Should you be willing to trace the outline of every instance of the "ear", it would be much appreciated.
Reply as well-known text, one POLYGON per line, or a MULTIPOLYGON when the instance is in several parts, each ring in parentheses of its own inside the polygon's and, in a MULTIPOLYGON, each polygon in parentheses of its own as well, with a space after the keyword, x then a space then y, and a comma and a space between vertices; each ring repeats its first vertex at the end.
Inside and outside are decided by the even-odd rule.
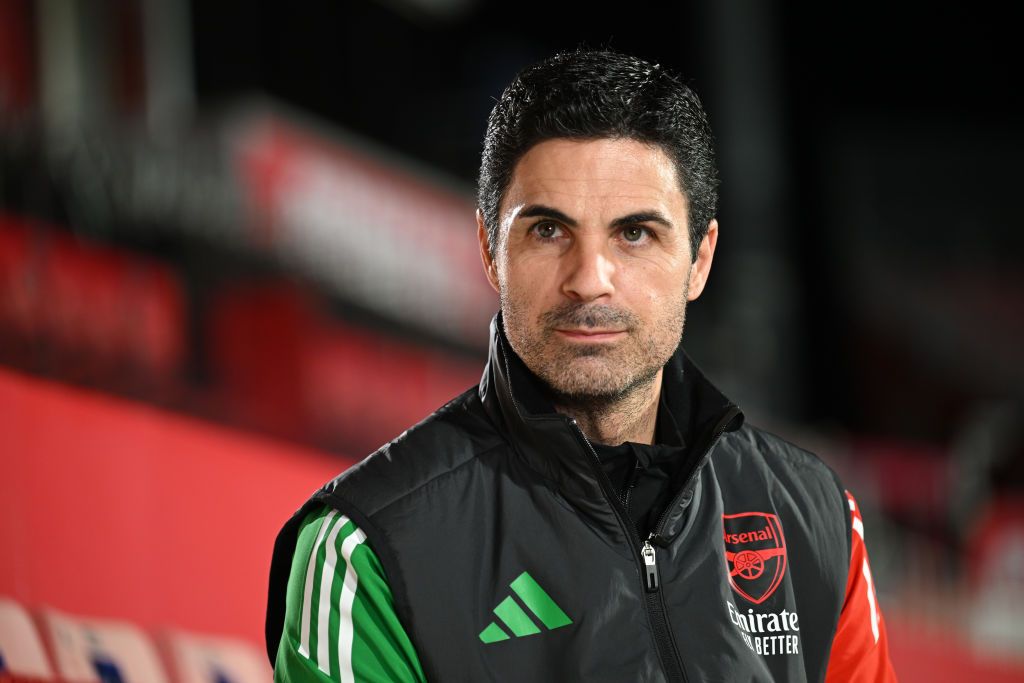
POLYGON ((500 294, 500 290, 496 267, 490 250, 487 231, 481 211, 477 208, 476 215, 478 239, 481 258, 486 276, 493 289, 500 294))
POLYGON ((689 278, 688 300, 692 301, 697 299, 703 291, 708 279, 719 232, 717 219, 713 219, 709 222, 707 233, 701 242, 691 268, 689 278))

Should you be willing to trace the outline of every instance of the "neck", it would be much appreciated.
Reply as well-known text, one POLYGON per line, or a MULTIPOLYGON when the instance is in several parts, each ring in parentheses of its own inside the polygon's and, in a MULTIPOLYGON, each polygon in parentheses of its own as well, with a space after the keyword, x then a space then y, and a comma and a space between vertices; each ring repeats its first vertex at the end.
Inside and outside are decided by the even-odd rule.
POLYGON ((649 382, 636 387, 623 396, 610 399, 604 397, 579 399, 575 397, 560 397, 555 400, 556 410, 573 418, 590 441, 614 446, 628 441, 653 445, 663 373, 659 370, 656 376, 649 382))

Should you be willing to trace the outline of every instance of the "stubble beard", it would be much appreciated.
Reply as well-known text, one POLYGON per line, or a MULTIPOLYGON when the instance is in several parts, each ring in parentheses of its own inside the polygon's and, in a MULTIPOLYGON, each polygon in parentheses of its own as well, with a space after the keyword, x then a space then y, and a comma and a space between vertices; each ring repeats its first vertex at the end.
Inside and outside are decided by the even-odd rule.
POLYGON ((646 324, 630 311, 601 304, 579 304, 567 302, 545 312, 535 321, 530 321, 517 302, 525 300, 507 287, 502 288, 500 299, 505 331, 510 344, 529 369, 546 384, 556 405, 576 408, 589 412, 615 410, 638 399, 652 383, 679 345, 684 327, 687 292, 685 286, 679 298, 669 303, 670 308, 663 317, 646 324), (625 327, 626 338, 613 345, 600 343, 588 344, 573 343, 560 338, 557 328, 607 328, 620 329, 625 327))

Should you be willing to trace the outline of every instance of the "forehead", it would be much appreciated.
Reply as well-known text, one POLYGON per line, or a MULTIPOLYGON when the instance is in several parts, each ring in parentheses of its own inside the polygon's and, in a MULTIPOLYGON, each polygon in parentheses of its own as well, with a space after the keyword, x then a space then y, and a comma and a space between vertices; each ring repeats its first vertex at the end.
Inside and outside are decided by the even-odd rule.
POLYGON ((660 147, 629 139, 570 140, 561 138, 543 141, 529 149, 517 163, 500 209, 503 217, 527 204, 541 203, 575 214, 602 214, 653 208, 674 215, 680 220, 686 214, 686 202, 674 165, 669 157, 660 147))

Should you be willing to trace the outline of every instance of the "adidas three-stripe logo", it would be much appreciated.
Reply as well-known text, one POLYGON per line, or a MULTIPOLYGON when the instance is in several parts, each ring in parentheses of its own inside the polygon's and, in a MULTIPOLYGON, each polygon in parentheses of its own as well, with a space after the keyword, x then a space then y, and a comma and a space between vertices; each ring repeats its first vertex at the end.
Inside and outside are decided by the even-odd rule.
POLYGON ((485 645, 509 639, 509 635, 498 622, 502 623, 516 638, 540 633, 541 630, 530 614, 550 631, 568 625, 573 622, 544 590, 527 572, 524 572, 509 585, 519 602, 511 595, 507 596, 493 611, 498 618, 481 631, 479 638, 485 645))
POLYGON ((322 520, 307 563, 302 602, 299 654, 315 662, 319 670, 333 680, 354 681, 352 651, 354 638, 353 609, 359 587, 359 574, 353 562, 353 553, 366 539, 366 535, 347 517, 332 509, 322 520), (341 587, 336 586, 335 576, 341 580, 341 587))

